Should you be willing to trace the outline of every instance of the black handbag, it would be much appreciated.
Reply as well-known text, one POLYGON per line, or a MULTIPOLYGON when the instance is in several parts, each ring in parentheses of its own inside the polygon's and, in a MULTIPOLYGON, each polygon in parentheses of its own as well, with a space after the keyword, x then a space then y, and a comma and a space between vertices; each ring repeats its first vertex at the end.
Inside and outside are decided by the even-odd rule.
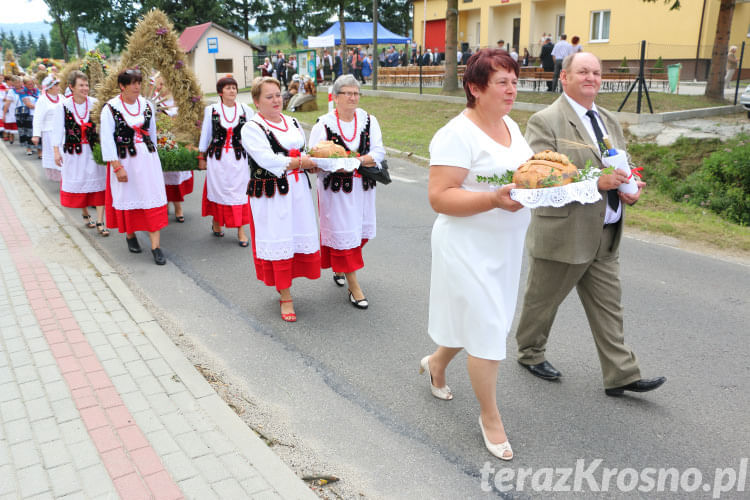
POLYGON ((376 166, 361 166, 357 168, 361 176, 366 178, 371 179, 380 183, 386 185, 392 182, 388 169, 387 160, 382 160, 380 169, 376 166))

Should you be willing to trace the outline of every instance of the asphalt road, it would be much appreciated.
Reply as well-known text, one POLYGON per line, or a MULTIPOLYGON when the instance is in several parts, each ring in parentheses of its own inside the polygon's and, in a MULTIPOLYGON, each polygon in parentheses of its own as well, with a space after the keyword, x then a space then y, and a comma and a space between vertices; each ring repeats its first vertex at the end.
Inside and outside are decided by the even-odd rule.
MULTIPOLYGON (((391 161, 394 183, 378 189, 378 236, 364 247, 365 267, 358 275, 371 307, 363 312, 348 304, 346 290, 335 286, 328 271, 318 281, 296 280, 292 289, 298 321, 295 325, 281 322, 276 292, 255 279, 250 250, 238 247, 235 230, 227 230, 224 239, 211 236, 210 221, 199 216, 204 174, 196 174, 195 190, 185 203, 186 224, 171 223, 162 233, 162 247, 169 261, 165 267, 155 266, 147 249, 142 255, 129 254, 122 234, 103 239, 82 227, 105 256, 154 308, 172 333, 188 340, 195 354, 248 395, 259 427, 283 443, 274 448, 296 470, 339 475, 339 495, 378 498, 444 498, 601 496, 606 468, 614 469, 606 497, 711 497, 715 480, 727 489, 735 472, 735 483, 720 498, 746 498, 750 485, 750 467, 745 460, 745 492, 737 491, 743 476, 741 459, 750 456, 750 327, 750 267, 628 237, 621 244, 621 262, 627 341, 638 355, 643 377, 665 375, 669 382, 655 393, 618 398, 605 397, 593 342, 578 297, 573 294, 563 303, 551 335, 547 358, 564 374, 562 382, 550 383, 532 377, 511 358, 501 364, 498 387, 500 407, 516 457, 511 464, 500 463, 485 451, 476 421, 478 410, 461 354, 452 365, 447 376, 456 398, 448 403, 431 397, 427 377, 417 375, 419 359, 435 349, 426 332, 430 265, 430 230, 435 217, 426 200, 427 169, 396 158, 391 161), (658 468, 675 468, 679 477, 670 493, 671 475, 659 493, 658 468), (576 478, 576 468, 593 472, 576 478), (566 480, 566 467, 574 473, 566 480)), ((11 148, 53 198, 57 197, 58 185, 44 179, 38 162, 11 148)), ((72 224, 82 225, 78 210, 66 209, 72 224)), ((515 339, 510 335, 508 353, 515 352, 515 339)), ((140 234, 141 245, 147 248, 147 235, 140 234)))

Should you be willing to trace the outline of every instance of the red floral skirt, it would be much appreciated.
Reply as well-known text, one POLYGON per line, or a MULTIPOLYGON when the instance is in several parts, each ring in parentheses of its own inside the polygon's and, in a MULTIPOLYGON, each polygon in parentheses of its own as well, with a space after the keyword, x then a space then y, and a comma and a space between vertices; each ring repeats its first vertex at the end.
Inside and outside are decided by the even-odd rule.
POLYGON ((249 197, 247 203, 240 205, 224 205, 210 201, 207 197, 207 189, 204 183, 202 202, 202 216, 212 216, 216 223, 223 227, 227 227, 232 228, 250 224, 251 220, 249 197))
POLYGON ((312 280, 320 278, 321 273, 321 256, 320 251, 310 254, 302 254, 298 253, 294 254, 292 258, 281 260, 269 260, 259 259, 256 254, 255 241, 255 230, 251 218, 250 225, 252 247, 254 264, 257 278, 268 286, 274 286, 279 291, 291 287, 293 278, 304 277, 312 280))
POLYGON ((78 208, 102 206, 105 205, 105 191, 101 191, 86 193, 70 193, 60 190, 60 201, 62 206, 70 208, 78 208))
POLYGON ((194 178, 191 174, 191 177, 178 185, 165 185, 166 190, 167 202, 183 202, 185 196, 193 192, 194 186, 194 178))
POLYGON ((137 231, 144 231, 153 232, 158 231, 168 225, 168 211, 167 204, 157 207, 146 209, 119 210, 113 207, 113 202, 110 185, 110 177, 108 174, 107 179, 105 207, 107 227, 111 229, 117 228, 120 233, 124 233, 131 234, 137 231))
POLYGON ((321 245, 321 268, 331 268, 336 273, 347 273, 356 271, 364 267, 362 253, 362 249, 369 239, 361 239, 361 246, 344 250, 335 249, 327 246, 321 245))

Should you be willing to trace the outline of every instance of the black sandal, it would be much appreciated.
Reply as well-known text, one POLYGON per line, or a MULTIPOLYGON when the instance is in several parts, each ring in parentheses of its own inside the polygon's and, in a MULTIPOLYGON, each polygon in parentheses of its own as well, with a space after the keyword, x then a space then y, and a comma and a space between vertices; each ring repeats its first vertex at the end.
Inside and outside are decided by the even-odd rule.
POLYGON ((94 221, 92 220, 92 216, 90 215, 82 215, 83 219, 87 221, 84 225, 88 228, 92 228, 96 227, 96 225, 94 221))
POLYGON ((219 230, 220 231, 214 231, 213 228, 214 227, 213 222, 211 226, 211 227, 213 235, 216 237, 223 237, 225 236, 224 232, 221 230, 221 226, 219 230))
POLYGON ((175 216, 176 222, 180 223, 184 223, 185 221, 185 217, 183 216, 175 216))
POLYGON ((110 235, 110 231, 105 227, 103 222, 97 222, 96 225, 97 230, 102 237, 106 237, 110 235))

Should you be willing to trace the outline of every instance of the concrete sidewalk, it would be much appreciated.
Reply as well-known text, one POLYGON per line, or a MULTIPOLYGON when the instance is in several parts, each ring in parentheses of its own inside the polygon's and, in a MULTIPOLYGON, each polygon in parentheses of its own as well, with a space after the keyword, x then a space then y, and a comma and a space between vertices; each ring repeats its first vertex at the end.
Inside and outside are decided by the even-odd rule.
POLYGON ((77 227, 69 225, 64 215, 0 142, 0 499, 11 498, 239 498, 317 498, 310 489, 250 430, 205 381, 107 263, 99 256, 77 227))

